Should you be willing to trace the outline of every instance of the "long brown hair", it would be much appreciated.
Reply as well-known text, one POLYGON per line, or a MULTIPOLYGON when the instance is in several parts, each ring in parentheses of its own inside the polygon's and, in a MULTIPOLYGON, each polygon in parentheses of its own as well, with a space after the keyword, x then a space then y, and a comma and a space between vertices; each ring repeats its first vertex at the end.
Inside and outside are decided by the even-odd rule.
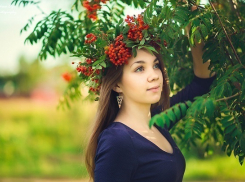
MULTIPOLYGON (((86 149, 85 157, 85 161, 86 167, 90 176, 90 180, 94 180, 94 174, 95 164, 94 160, 96 152, 97 144, 97 140, 100 134, 109 124, 113 122, 117 115, 119 110, 118 104, 116 98, 118 95, 118 93, 111 89, 121 80, 123 72, 123 66, 117 66, 119 67, 113 66, 109 68, 106 74, 102 79, 98 108, 95 121, 90 139, 86 149)), ((160 100, 156 103, 151 105, 151 110, 158 106, 162 105, 161 109, 162 111, 168 109, 170 106, 170 97, 169 99, 170 90, 168 76, 163 61, 162 56, 158 54, 154 53, 154 54, 159 60, 160 69, 163 75, 163 85, 162 92, 160 100)))

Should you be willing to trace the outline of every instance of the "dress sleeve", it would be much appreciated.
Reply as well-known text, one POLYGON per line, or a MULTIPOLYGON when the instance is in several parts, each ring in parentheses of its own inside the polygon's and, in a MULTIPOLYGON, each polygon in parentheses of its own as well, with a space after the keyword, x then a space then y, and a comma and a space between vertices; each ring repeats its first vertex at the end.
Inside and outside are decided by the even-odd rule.
POLYGON ((192 81, 192 82, 183 89, 176 94, 171 97, 170 98, 170 107, 180 102, 183 102, 189 100, 192 102, 193 102, 195 97, 203 95, 209 92, 211 84, 212 84, 216 77, 216 74, 213 76, 209 78, 203 78, 197 77, 194 73, 194 77, 192 81))
MULTIPOLYGON (((209 78, 203 78, 197 77, 194 73, 194 77, 191 83, 189 84, 184 88, 176 94, 171 97, 170 98, 170 107, 178 103, 183 102, 190 100, 192 102, 193 102, 195 97, 203 95, 209 92, 210 91, 210 87, 213 82, 216 78, 216 74, 213 76, 209 78)), ((158 114, 161 112, 160 107, 161 109, 161 105, 153 110, 151 115, 152 117, 156 114, 158 114)), ((174 123, 172 123, 172 125, 168 128, 166 129, 170 130, 178 121, 174 123)), ((182 117, 183 119, 183 116, 181 116, 180 121, 182 117)), ((186 106, 188 107, 187 104, 186 106)))
POLYGON ((126 131, 120 130, 111 129, 109 130, 105 129, 101 134, 99 138, 96 153, 95 159, 94 182, 130 182, 131 177, 136 169, 137 167, 137 159, 132 141, 129 135, 126 131))

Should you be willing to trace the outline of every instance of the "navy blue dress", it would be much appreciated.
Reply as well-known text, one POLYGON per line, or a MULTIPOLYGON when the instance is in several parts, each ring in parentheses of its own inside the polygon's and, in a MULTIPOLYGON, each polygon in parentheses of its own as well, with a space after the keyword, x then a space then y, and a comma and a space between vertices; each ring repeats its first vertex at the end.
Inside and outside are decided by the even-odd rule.
MULTIPOLYGON (((186 165, 184 157, 171 136, 169 131, 173 125, 168 128, 163 129, 155 125, 154 125, 167 140, 173 148, 173 153, 169 153, 161 149, 156 145, 126 125, 120 122, 112 122, 107 128, 102 131, 98 139, 98 144, 95 159, 95 168, 94 172, 95 176, 95 182, 180 182, 182 181, 186 165)), ((210 78, 200 78, 194 75, 194 78, 190 84, 170 98, 170 107, 180 102, 183 102, 188 100, 193 101, 194 97, 203 95, 210 91, 210 86, 216 77, 216 75, 210 78)), ((153 116, 161 112, 157 107, 151 114, 153 116)))

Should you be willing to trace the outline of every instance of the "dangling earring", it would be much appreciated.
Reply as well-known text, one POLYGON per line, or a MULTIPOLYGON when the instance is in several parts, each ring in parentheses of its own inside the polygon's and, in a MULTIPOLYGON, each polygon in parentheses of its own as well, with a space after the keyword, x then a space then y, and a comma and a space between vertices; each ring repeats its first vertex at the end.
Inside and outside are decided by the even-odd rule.
POLYGON ((117 98, 117 100, 119 108, 120 108, 122 103, 123 97, 124 96, 116 96, 117 98))

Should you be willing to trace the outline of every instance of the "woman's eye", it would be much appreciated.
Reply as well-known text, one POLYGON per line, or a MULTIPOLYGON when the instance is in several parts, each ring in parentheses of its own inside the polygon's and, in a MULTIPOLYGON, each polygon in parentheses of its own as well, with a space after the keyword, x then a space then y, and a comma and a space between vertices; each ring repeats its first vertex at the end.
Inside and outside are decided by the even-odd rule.
POLYGON ((138 70, 142 70, 143 67, 142 66, 138 68, 137 68, 135 72, 138 72, 138 70))
MULTIPOLYGON (((137 68, 135 72, 137 72, 142 71, 143 67, 144 66, 141 66, 137 68)), ((158 68, 160 68, 160 64, 158 63, 153 66, 156 66, 158 68)))
POLYGON ((158 63, 153 66, 157 66, 157 68, 160 68, 160 64, 158 63))

